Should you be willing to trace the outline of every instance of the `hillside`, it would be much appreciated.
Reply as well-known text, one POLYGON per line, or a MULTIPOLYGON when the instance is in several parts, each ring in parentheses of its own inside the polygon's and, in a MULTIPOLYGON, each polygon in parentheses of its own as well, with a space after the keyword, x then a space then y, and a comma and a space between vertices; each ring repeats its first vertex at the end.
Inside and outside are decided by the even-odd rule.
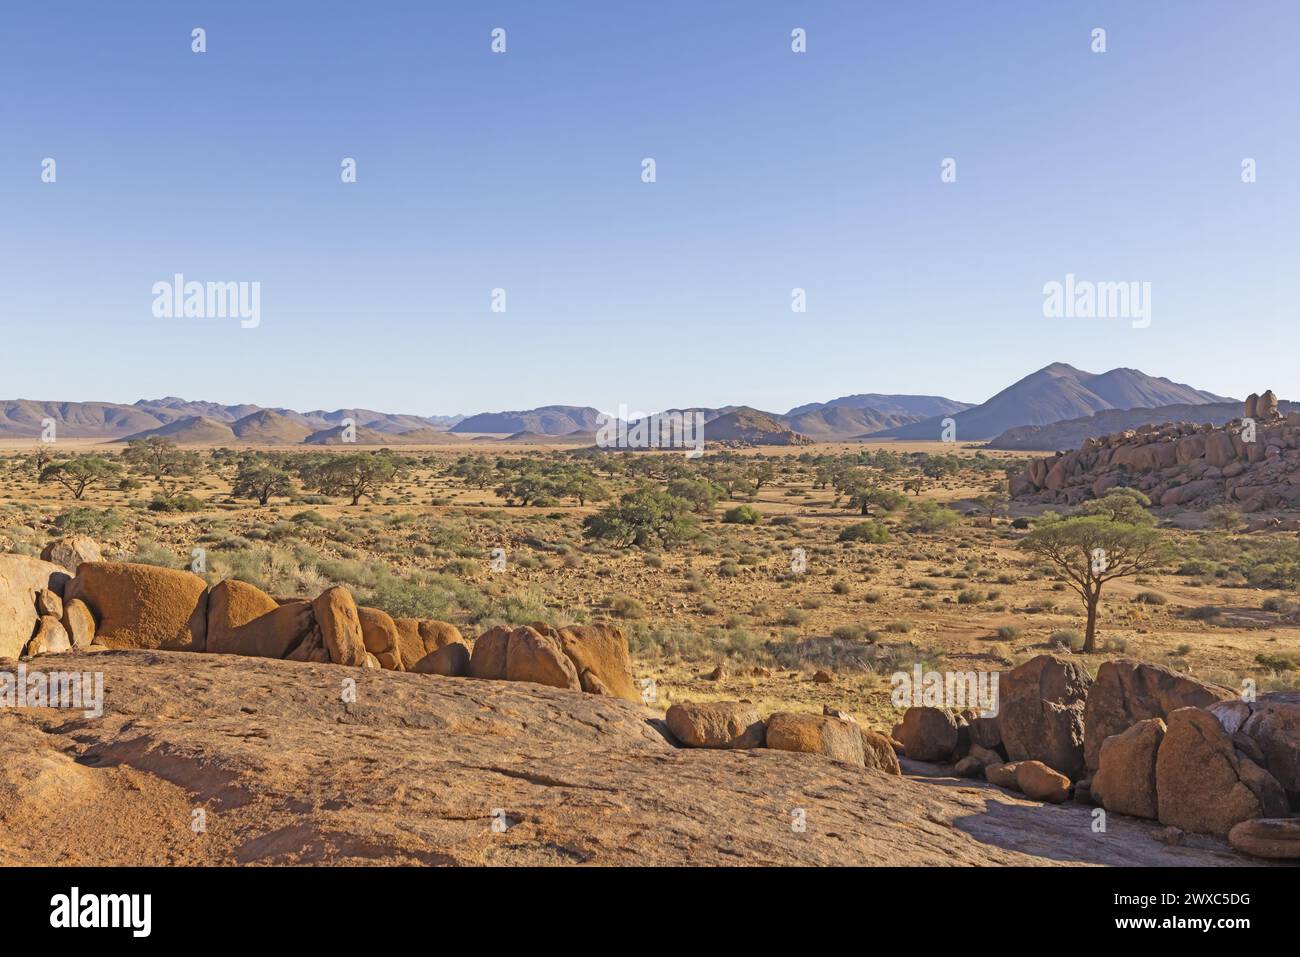
POLYGON ((512 435, 523 432, 551 435, 561 435, 578 431, 595 431, 600 425, 600 411, 591 407, 552 405, 529 410, 477 414, 466 417, 449 430, 458 433, 480 433, 512 435))
POLYGON ((238 420, 233 424, 232 429, 239 442, 280 445, 299 443, 314 431, 310 426, 270 410, 260 410, 238 420))
MULTIPOLYGON (((1148 408, 1182 404, 1197 405, 1236 401, 1131 369, 1114 369, 1102 374, 1084 372, 1064 363, 1054 363, 1025 377, 978 406, 953 414, 957 441, 990 439, 1010 429, 1027 425, 1042 425, 1084 417, 1109 409, 1148 408)), ((872 438, 937 439, 941 437, 943 416, 935 417, 878 433, 872 438)))
POLYGON ((710 445, 714 443, 760 445, 793 445, 810 444, 813 440, 788 428, 777 417, 745 407, 707 422, 704 431, 705 442, 710 445))
POLYGON ((157 436, 166 437, 178 445, 193 444, 235 444, 238 440, 231 426, 223 422, 218 422, 203 416, 189 416, 159 427, 125 436, 117 441, 122 443, 157 436))
MULTIPOLYGON (((993 450, 1051 451, 1077 449, 1087 440, 1149 425, 1160 425, 1167 422, 1188 422, 1221 426, 1241 416, 1241 404, 1235 402, 1198 405, 1184 404, 1143 409, 1107 410, 1088 416, 1040 426, 1023 426, 1008 430, 995 438, 987 446, 993 450)), ((1293 403, 1283 402, 1279 406, 1284 414, 1296 407, 1293 403)))

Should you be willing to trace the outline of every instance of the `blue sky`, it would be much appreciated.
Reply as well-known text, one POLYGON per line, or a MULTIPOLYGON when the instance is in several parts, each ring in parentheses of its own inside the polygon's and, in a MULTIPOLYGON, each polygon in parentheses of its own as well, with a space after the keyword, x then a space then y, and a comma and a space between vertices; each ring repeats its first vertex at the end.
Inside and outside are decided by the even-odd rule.
POLYGON ((163 395, 300 408, 366 407, 425 414, 511 409, 559 402, 635 409, 743 403, 774 411, 851 392, 914 392, 978 401, 1053 360, 1098 372, 1124 365, 1234 396, 1273 387, 1282 398, 1300 398, 1295 332, 1300 291, 1297 184, 1300 5, 1293 2, 842 2, 131 3, 7 4, 0 15, 0 398, 130 401, 163 395), (193 280, 261 282, 261 323, 153 317, 151 285, 178 272, 193 280), (1069 273, 1096 281, 1150 281, 1152 322, 1044 318, 1042 286, 1069 273), (342 157, 357 159, 358 183, 340 182, 342 157), (808 53, 790 52, 791 28, 806 28, 808 53), (490 53, 492 28, 507 29, 507 53, 490 53), (791 312, 791 288, 807 289, 807 313, 791 312), (207 53, 190 52, 193 27, 207 29, 207 53), (1242 158, 1257 160, 1258 182, 1241 183, 1242 158), (957 160, 957 182, 939 182, 944 157, 957 160), (57 183, 40 182, 43 158, 57 160, 57 183), (507 312, 489 310, 492 288, 506 289, 507 312), (657 183, 641 182, 642 158, 656 159, 657 183), (1106 53, 1090 51, 1092 28, 1106 29, 1106 53))

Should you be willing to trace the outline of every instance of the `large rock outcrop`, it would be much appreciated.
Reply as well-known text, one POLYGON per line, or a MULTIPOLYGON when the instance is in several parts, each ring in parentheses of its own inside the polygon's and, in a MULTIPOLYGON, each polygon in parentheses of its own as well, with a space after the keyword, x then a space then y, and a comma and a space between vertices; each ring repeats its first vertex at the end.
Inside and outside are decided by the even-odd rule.
POLYGON ((75 579, 67 585, 68 597, 80 598, 89 606, 98 622, 95 641, 110 648, 128 648, 203 651, 206 645, 208 588, 203 578, 189 572, 143 564, 108 562, 88 562, 79 566, 75 579))
POLYGON ((1084 714, 1084 755, 1087 768, 1094 771, 1098 768, 1103 742, 1111 736, 1119 734, 1138 722, 1153 718, 1165 719, 1173 711, 1183 707, 1205 707, 1217 701, 1232 699, 1234 695, 1230 690, 1201 682, 1162 666, 1126 659, 1102 662, 1088 691, 1084 714))
POLYGON ((344 586, 335 586, 325 590, 312 603, 312 610, 330 661, 337 664, 358 667, 365 667, 367 653, 359 615, 355 601, 349 591, 344 586))
POLYGON ((1189 831, 1210 834, 1226 839, 1235 824, 1256 818, 1278 816, 1277 800, 1286 801, 1277 782, 1254 762, 1236 752, 1231 738, 1214 715, 1198 708, 1182 708, 1171 713, 1156 759, 1156 785, 1159 822, 1189 831))
POLYGON ((1203 508, 1216 503, 1231 503, 1245 512, 1300 505, 1300 410, 1281 415, 1275 395, 1267 391, 1245 407, 1243 417, 1221 425, 1178 423, 1147 425, 1083 441, 1077 450, 1031 461, 1027 469, 1009 476, 1012 497, 1030 501, 1071 504, 1102 495, 1118 485, 1143 490, 1155 505, 1203 508))
POLYGON ((1077 662, 1058 656, 1040 655, 1000 676, 998 721, 1003 746, 1010 761, 1036 760, 1074 780, 1084 771, 1084 708, 1092 680, 1085 668, 1077 662))

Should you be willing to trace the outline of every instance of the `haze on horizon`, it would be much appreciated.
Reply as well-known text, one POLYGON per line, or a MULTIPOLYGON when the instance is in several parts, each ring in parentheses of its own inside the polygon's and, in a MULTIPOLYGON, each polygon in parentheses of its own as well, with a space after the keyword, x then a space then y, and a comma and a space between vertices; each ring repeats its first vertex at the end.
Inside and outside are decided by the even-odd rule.
POLYGON ((1291 114, 1300 68, 1291 48, 1300 9, 1280 0, 1237 6, 1167 2, 988 12, 956 1, 919 11, 847 2, 698 6, 678 1, 625 10, 580 1, 581 16, 553 16, 522 2, 448 10, 398 2, 382 22, 353 7, 305 17, 298 8, 181 9, 169 4, 32 6, 4 11, 0 82, 12 91, 0 161, 4 310, 1 316, 0 398, 128 402, 165 396, 306 410, 357 407, 430 416, 566 404, 639 410, 741 404, 772 411, 860 392, 935 394, 975 404, 1052 361, 1097 373, 1124 366, 1229 396, 1273 388, 1282 399, 1300 398, 1295 352, 1270 340, 1293 329, 1300 192, 1288 163, 1300 142, 1291 114), (150 287, 179 273, 197 281, 261 282, 261 323, 154 317, 150 287), (1070 275, 1097 282, 1150 282, 1153 321, 1044 318, 1043 285, 1070 275), (791 28, 807 29, 808 53, 791 53, 791 28), (507 29, 507 53, 489 51, 492 28, 507 29), (357 159, 357 183, 340 182, 342 158, 357 159), (190 52, 193 27, 207 29, 207 53, 190 52), (42 158, 57 160, 57 182, 41 182, 42 158), (791 312, 793 288, 807 290, 807 313, 791 312), (507 312, 490 311, 492 289, 507 290, 507 312), (657 182, 641 182, 642 158, 655 158, 657 182), (1104 55, 1089 49, 1094 27, 1107 30, 1104 55), (944 158, 956 159, 957 182, 939 181, 944 158), (1242 159, 1257 161, 1257 182, 1241 182, 1242 159))

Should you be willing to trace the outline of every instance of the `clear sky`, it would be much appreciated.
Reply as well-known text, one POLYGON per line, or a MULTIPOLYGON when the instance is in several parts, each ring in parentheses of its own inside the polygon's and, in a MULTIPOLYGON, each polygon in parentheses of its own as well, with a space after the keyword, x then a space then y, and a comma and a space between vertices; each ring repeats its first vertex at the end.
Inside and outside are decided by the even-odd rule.
POLYGON ((929 393, 977 402, 1052 360, 1097 372, 1124 365, 1228 395, 1271 389, 1300 400, 1299 322, 1300 4, 1292 0, 838 2, 579 2, 96 2, 3 4, 0 27, 0 398, 131 401, 165 395, 298 408, 366 407, 421 414, 491 411, 556 403, 637 409, 742 403, 774 411, 855 392, 929 393), (247 330, 231 319, 154 318, 152 285, 179 272, 189 280, 261 282, 261 325, 247 330), (1151 282, 1151 321, 1044 318, 1043 284, 1070 274, 1086 280, 1151 282), (358 182, 341 183, 342 158, 356 158, 358 182), (192 28, 207 29, 207 53, 191 52, 192 28), (492 28, 506 29, 507 53, 490 52, 492 28), (792 28, 807 29, 807 53, 791 52, 792 28), (791 312, 792 288, 807 289, 807 313, 791 312), (957 160, 957 182, 939 181, 944 157, 957 160), (657 182, 641 182, 642 158, 656 159, 657 182), (494 287, 506 289, 506 313, 490 311, 494 287), (1091 52, 1093 28, 1106 29, 1106 53, 1091 52), (41 182, 43 158, 56 159, 56 183, 41 182), (1245 157, 1257 161, 1257 183, 1240 180, 1245 157))

